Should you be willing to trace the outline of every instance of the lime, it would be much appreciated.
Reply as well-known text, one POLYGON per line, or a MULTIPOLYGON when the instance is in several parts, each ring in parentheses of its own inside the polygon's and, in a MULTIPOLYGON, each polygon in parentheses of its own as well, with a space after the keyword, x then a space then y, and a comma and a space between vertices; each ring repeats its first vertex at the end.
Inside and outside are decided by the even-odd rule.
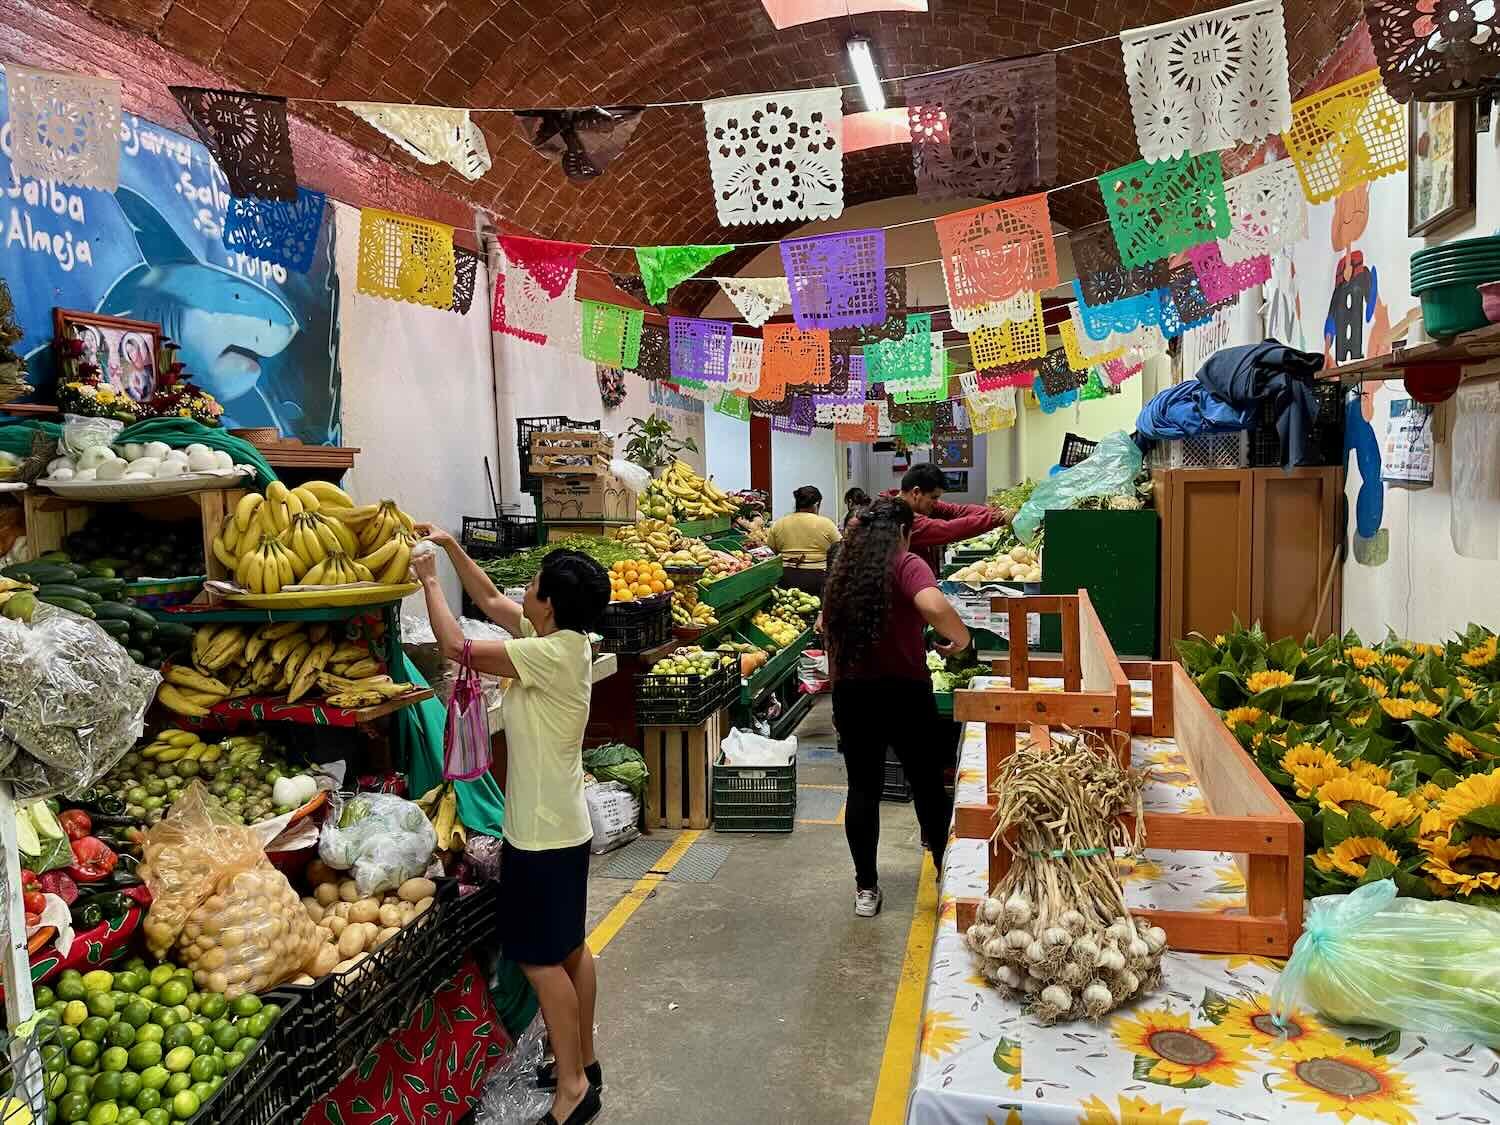
POLYGON ((189 1033, 191 1038, 196 1038, 205 1034, 205 1029, 203 1025, 196 1020, 191 1020, 182 1025, 189 1033))
POLYGON ((232 1000, 229 1006, 233 1015, 237 1017, 245 1017, 255 1015, 262 1007, 262 1003, 258 996, 252 993, 246 993, 232 1000))
POLYGON ((151 985, 159 987, 173 978, 175 967, 169 964, 161 964, 152 969, 149 979, 151 985))
POLYGON ((200 1098, 189 1090, 183 1090, 174 1095, 172 1102, 172 1115, 175 1120, 187 1120, 197 1113, 201 1103, 200 1098))
POLYGON ((59 1116, 63 1122, 75 1122, 82 1121, 87 1118, 90 1106, 89 1098, 86 1094, 70 1092, 59 1101, 59 1116))
POLYGON ((240 1037, 237 1029, 231 1025, 227 1025, 214 1032, 213 1039, 217 1047, 227 1051, 233 1047, 240 1037))
POLYGON ((135 1043, 129 1050, 129 1066, 136 1071, 143 1071, 160 1063, 163 1056, 163 1050, 161 1044, 157 1042, 144 1041, 135 1043))
POLYGON ((143 1000, 153 1003, 158 1002, 159 990, 156 985, 148 984, 138 990, 137 995, 143 1000))
POLYGON ((59 979, 55 990, 57 998, 67 1001, 83 999, 87 992, 80 977, 76 975, 70 977, 65 975, 59 979))
POLYGON ((99 1048, 96 1042, 84 1039, 72 1046, 69 1055, 72 1062, 84 1067, 91 1067, 97 1062, 99 1055, 99 1048))
POLYGON ((115 1014, 115 1004, 113 998, 108 992, 98 991, 90 991, 86 997, 86 1004, 91 1015, 107 1018, 115 1014))
POLYGON ((94 1101, 114 1101, 119 1098, 121 1086, 121 1076, 115 1072, 107 1071, 98 1075, 93 1081, 90 1094, 94 1101))
POLYGON ((160 1025, 148 1022, 142 1025, 136 1032, 136 1043, 146 1042, 161 1043, 165 1034, 160 1025))
POLYGON ((145 1113, 144 1119, 148 1125, 169 1125, 172 1119, 169 1111, 160 1107, 155 1107, 145 1113))
POLYGON ((134 1100, 134 1106, 144 1114, 160 1105, 162 1100, 162 1096, 159 1090, 143 1087, 134 1100))
POLYGON ((46 1107, 45 1116, 45 1125, 55 1125, 60 1120, 57 1102, 48 1102, 46 1107))
POLYGON ((189 1088, 194 1095, 199 1098, 200 1103, 207 1100, 214 1092, 214 1086, 209 1082, 206 1081, 202 1082, 195 1082, 189 1088))
POLYGON ((34 1006, 38 1009, 50 1007, 57 998, 51 986, 41 985, 34 990, 34 1006))
POLYGON ((47 1009, 57 1023, 61 1023, 68 1002, 59 999, 54 1001, 47 1009))
POLYGON ((118 1100, 122 1102, 133 1102, 142 1089, 142 1081, 140 1075, 132 1070, 120 1073, 120 1095, 118 1100))
POLYGON ((73 1026, 62 1026, 55 1034, 56 1042, 64 1048, 69 1050, 81 1037, 78 1028, 73 1026))
POLYGON ((192 1020, 194 1014, 187 1008, 185 1004, 177 1004, 169 1009, 177 1015, 179 1023, 185 1023, 192 1020))
POLYGON ((108 1027, 108 1022, 105 1018, 97 1016, 89 1016, 79 1026, 80 1035, 83 1039, 98 1042, 102 1041, 108 1027))
POLYGON ((218 993, 208 993, 201 996, 199 1012, 205 1017, 211 1020, 216 1020, 224 1016, 227 1008, 227 1002, 224 996, 218 993))
POLYGON ((187 1070, 194 1059, 194 1053, 190 1047, 183 1045, 172 1048, 166 1055, 164 1064, 169 1072, 176 1074, 187 1070))
POLYGON ((87 1094, 92 1087, 93 1077, 86 1072, 66 1076, 66 1091, 70 1094, 87 1094))
POLYGON ((210 1054, 216 1049, 216 1044, 213 1038, 205 1034, 195 1038, 190 1045, 194 1051, 194 1053, 199 1055, 210 1054))
POLYGON ((45 1094, 49 1100, 55 1101, 68 1092, 69 1080, 65 1074, 58 1072, 49 1075, 44 1086, 45 1094))
POLYGON ((159 997, 162 1004, 169 1006, 173 1006, 184 1003, 189 991, 188 986, 179 979, 169 979, 159 986, 159 997))
POLYGON ((64 1071, 65 1075, 71 1080, 76 1077, 82 1076, 91 1080, 93 1076, 93 1072, 90 1068, 79 1065, 75 1063, 69 1062, 64 1071))
POLYGON ((224 1058, 224 1063, 226 1070, 231 1072, 243 1063, 245 1056, 242 1052, 235 1050, 227 1052, 224 1058))
POLYGON ((124 967, 141 974, 147 973, 146 963, 144 959, 138 955, 130 957, 124 964, 124 967))
POLYGON ((176 1048, 189 1046, 193 1040, 193 1035, 184 1025, 176 1024, 166 1029, 163 1041, 164 1047, 168 1050, 176 1048))
POLYGON ((67 1002, 63 1015, 63 1024, 69 1027, 75 1027, 83 1023, 89 1014, 87 1004, 82 1000, 72 1000, 67 1002))
POLYGON ((138 1029, 148 1022, 151 1011, 151 1005, 142 999, 132 999, 124 1008, 121 1013, 121 1020, 134 1029, 138 1029))
POLYGON ((128 968, 115 974, 114 985, 116 990, 127 993, 136 993, 146 981, 142 975, 128 968))
POLYGON ((128 1053, 125 1047, 119 1046, 110 1046, 100 1055, 100 1064, 103 1070, 113 1072, 123 1071, 128 1064, 128 1053))
POLYGON ((234 1050, 243 1055, 248 1055, 254 1052, 258 1044, 256 1039, 247 1036, 239 1040, 236 1044, 234 1050))
POLYGON ((111 1023, 108 1028, 106 1038, 111 1046, 128 1047, 134 1043, 136 1035, 136 1028, 122 1018, 111 1023))
POLYGON ((212 1079, 217 1072, 214 1058, 210 1055, 199 1055, 193 1059, 189 1068, 189 1073, 194 1082, 206 1082, 212 1079))
POLYGON ((164 1088, 164 1100, 184 1090, 188 1089, 191 1084, 190 1076, 185 1073, 172 1074, 164 1088))
POLYGON ((164 1029, 169 1028, 181 1022, 176 1013, 172 1008, 159 1005, 153 1009, 151 1021, 164 1029))
POLYGON ((281 1013, 282 1009, 280 1005, 272 1003, 264 1005, 261 1012, 266 1016, 269 1025, 274 1023, 281 1013))
POLYGON ((240 1025, 248 1036, 257 1039, 262 1038, 269 1028, 271 1020, 269 1014, 262 1010, 247 1019, 240 1025))
POLYGON ((200 994, 196 992, 190 991, 185 1001, 186 1006, 193 1012, 197 1013, 200 1009, 202 998, 200 994))
POLYGON ((114 973, 101 969, 88 972, 81 978, 85 989, 90 992, 109 991, 113 988, 114 973))
POLYGON ((44 1068, 47 1073, 62 1073, 66 1065, 67 1057, 67 1047, 58 1042, 53 1042, 45 1045, 41 1052, 44 1068))
POLYGON ((165 1086, 171 1076, 162 1065, 151 1065, 141 1073, 141 1077, 144 1090, 159 1091, 165 1086))
POLYGON ((133 1105, 124 1105, 119 1107, 119 1113, 116 1119, 116 1125, 127 1125, 140 1119, 140 1112, 133 1105))
POLYGON ((97 1102, 89 1111, 87 1117, 88 1125, 114 1125, 118 1117, 118 1107, 114 1101, 97 1102))

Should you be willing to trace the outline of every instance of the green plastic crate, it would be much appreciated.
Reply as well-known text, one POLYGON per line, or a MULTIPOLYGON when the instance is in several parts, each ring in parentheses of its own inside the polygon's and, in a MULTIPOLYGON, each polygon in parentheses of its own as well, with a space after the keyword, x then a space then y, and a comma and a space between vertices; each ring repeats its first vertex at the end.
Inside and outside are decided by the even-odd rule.
POLYGON ((731 518, 726 516, 703 520, 679 521, 676 526, 678 531, 685 537, 707 538, 720 533, 728 531, 731 525, 731 518))
POLYGON ((729 766, 718 762, 712 769, 712 814, 714 830, 720 832, 791 832, 794 827, 797 799, 796 762, 783 766, 729 766))
POLYGON ((950 692, 935 692, 934 696, 938 713, 943 716, 952 718, 954 709, 954 694, 950 692))
MULTIPOLYGON (((799 657, 812 641, 813 633, 811 629, 805 629, 792 644, 779 651, 748 680, 742 681, 740 696, 741 703, 749 705, 782 680, 790 671, 794 671, 799 657)), ((757 628, 748 622, 742 622, 737 631, 743 639, 764 649, 773 642, 757 628)))
POLYGON ((778 583, 783 573, 783 565, 780 558, 773 558, 707 586, 699 586, 699 599, 715 609, 733 605, 772 587, 778 583))

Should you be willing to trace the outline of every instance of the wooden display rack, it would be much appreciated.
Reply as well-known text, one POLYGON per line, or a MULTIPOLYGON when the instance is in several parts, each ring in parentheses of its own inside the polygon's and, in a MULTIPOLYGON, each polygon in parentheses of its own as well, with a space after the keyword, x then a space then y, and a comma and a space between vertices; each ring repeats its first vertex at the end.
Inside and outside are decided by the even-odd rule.
MULTIPOLYGON (((954 812, 957 838, 990 840, 997 806, 989 796, 1001 763, 1015 750, 1018 729, 1025 726, 1034 745, 1047 743, 1053 725, 1093 731, 1109 740, 1128 765, 1130 733, 1175 738, 1197 780, 1209 811, 1207 815, 1147 812, 1143 824, 1146 844, 1154 849, 1231 853, 1246 882, 1247 914, 1237 917, 1197 911, 1134 910, 1167 932, 1169 946, 1177 951, 1286 957, 1301 932, 1303 903, 1303 825, 1227 729, 1180 664, 1160 662, 1119 663, 1083 591, 1075 596, 995 599, 994 611, 1010 610, 1012 647, 1009 659, 996 661, 995 674, 1011 674, 1012 687, 955 692, 955 719, 986 723, 986 802, 981 805, 959 805, 954 812), (1062 614, 1063 659, 1032 660, 1025 645, 1026 612, 1062 614), (1152 680, 1152 715, 1132 720, 1127 673, 1152 680), (1028 691, 1030 673, 1064 677, 1062 693, 1028 691)), ((993 888, 1010 867, 1011 852, 1000 845, 989 853, 988 886, 993 888)), ((959 930, 972 924, 979 899, 957 900, 959 930)), ((1120 817, 1126 831, 1134 830, 1134 817, 1120 817)))
POLYGON ((695 726, 642 726, 644 757, 649 774, 644 819, 646 828, 707 829, 710 825, 710 765, 718 759, 726 715, 722 709, 695 726))

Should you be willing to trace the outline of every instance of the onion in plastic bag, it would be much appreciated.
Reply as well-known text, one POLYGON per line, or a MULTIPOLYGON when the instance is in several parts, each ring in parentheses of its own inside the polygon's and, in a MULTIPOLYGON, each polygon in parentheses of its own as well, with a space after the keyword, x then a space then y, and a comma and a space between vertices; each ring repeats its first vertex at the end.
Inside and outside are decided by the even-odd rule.
POLYGON ((390 794, 364 793, 355 795, 335 795, 332 802, 333 811, 320 830, 319 857, 332 868, 351 871, 361 898, 396 889, 403 881, 422 875, 437 844, 436 832, 415 803, 390 794))

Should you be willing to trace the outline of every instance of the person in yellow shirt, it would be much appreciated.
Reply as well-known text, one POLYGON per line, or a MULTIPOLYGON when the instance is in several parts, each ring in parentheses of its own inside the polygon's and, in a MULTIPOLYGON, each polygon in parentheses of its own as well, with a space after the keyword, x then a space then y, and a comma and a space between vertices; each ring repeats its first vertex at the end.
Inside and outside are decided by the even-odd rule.
POLYGON ((822 495, 816 487, 806 484, 793 492, 795 512, 774 522, 767 536, 767 544, 780 555, 785 566, 781 585, 820 595, 826 580, 828 550, 841 539, 837 528, 832 520, 819 514, 822 495))
POLYGON ((436 553, 414 557, 412 566, 423 588, 433 632, 447 659, 462 659, 466 648, 474 669, 513 680, 502 698, 508 749, 506 804, 500 881, 500 943, 505 956, 519 964, 537 993, 556 1062, 539 1075, 538 1084, 556 1090, 551 1110, 537 1125, 584 1125, 601 1110, 602 1071, 594 1053, 593 1032, 597 986, 594 962, 584 938, 592 830, 584 794, 582 742, 590 706, 592 653, 587 634, 610 601, 610 581, 602 566, 581 552, 561 550, 549 554, 519 604, 503 595, 446 530, 421 524, 418 531, 447 552, 467 593, 485 615, 513 635, 508 641, 466 641, 438 583, 436 553))

